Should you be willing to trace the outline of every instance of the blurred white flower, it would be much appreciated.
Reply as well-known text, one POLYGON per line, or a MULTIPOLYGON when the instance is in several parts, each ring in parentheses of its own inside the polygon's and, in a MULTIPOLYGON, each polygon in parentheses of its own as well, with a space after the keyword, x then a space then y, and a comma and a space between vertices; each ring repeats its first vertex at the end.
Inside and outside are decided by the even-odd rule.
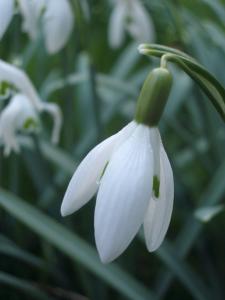
POLYGON ((35 132, 38 128, 39 122, 37 113, 28 98, 22 94, 17 94, 12 97, 9 104, 4 108, 0 114, 0 143, 2 143, 4 147, 4 154, 9 155, 11 151, 19 152, 19 142, 17 139, 17 132, 35 132))
MULTIPOLYGON (((38 36, 41 27, 42 29, 46 48, 49 54, 53 54, 57 52, 63 48, 68 40, 73 28, 74 22, 74 17, 72 9, 69 0, 18 0, 19 9, 22 15, 23 19, 23 30, 28 34, 31 39, 35 40, 38 36)), ((0 38, 1 38, 8 26, 12 18, 15 2, 14 0, 0 0, 0 38)))
POLYGON ((11 85, 13 89, 21 94, 28 99, 30 103, 34 108, 38 112, 43 112, 45 111, 50 114, 53 118, 54 122, 52 134, 52 143, 58 143, 62 122, 62 118, 61 111, 58 105, 51 103, 43 102, 40 98, 31 82, 25 72, 20 69, 1 60, 0 61, 0 82, 6 82, 11 85))
POLYGON ((10 22, 13 16, 14 10, 14 0, 0 0, 0 39, 1 39, 9 25, 10 22))
POLYGON ((116 134, 110 137, 91 150, 78 167, 73 176, 70 182, 64 197, 61 209, 61 214, 65 216, 74 212, 88 202, 98 190, 94 219, 95 229, 95 237, 98 251, 102 262, 106 263, 111 261, 118 257, 128 246, 140 228, 143 223, 147 247, 149 251, 153 251, 159 247, 163 240, 169 225, 172 211, 174 191, 172 170, 161 140, 159 130, 155 127, 151 128, 145 125, 137 123, 133 121, 116 134))
POLYGON ((46 9, 43 18, 43 28, 46 47, 49 53, 51 54, 55 53, 61 49, 66 43, 72 31, 73 27, 74 19, 72 9, 68 0, 48 0, 46 4, 46 9))
POLYGON ((123 43, 126 30, 137 42, 150 42, 154 41, 155 32, 153 23, 148 13, 145 9, 140 0, 114 0, 115 4, 110 18, 109 25, 109 42, 112 48, 118 48, 123 43))

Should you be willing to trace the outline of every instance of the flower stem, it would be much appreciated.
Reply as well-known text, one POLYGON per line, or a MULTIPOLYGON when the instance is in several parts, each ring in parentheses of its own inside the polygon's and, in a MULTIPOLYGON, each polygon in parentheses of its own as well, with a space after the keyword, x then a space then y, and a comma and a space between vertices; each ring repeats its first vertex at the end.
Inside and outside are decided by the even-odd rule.
POLYGON ((167 63, 170 58, 174 57, 174 55, 169 53, 162 55, 160 62, 160 67, 163 68, 167 68, 167 63))

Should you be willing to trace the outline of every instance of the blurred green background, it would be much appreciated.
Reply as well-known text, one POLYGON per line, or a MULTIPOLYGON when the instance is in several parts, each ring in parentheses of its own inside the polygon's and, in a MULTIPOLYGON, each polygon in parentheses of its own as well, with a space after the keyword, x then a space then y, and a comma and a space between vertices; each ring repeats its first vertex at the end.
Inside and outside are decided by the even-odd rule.
MULTIPOLYGON (((124 44, 116 50, 110 48, 108 42, 108 22, 112 7, 107 0, 71 1, 75 18, 74 30, 65 48, 53 56, 46 55, 41 36, 34 44, 21 31, 21 17, 17 14, 0 43, 0 58, 8 62, 17 62, 29 75, 43 100, 60 104, 64 118, 60 142, 57 148, 49 143, 51 120, 47 115, 42 115, 43 129, 41 135, 21 137, 23 145, 20 155, 12 154, 6 158, 0 148, 0 299, 54 299, 58 300, 107 299, 131 299, 135 300, 174 299, 225 300, 225 214, 224 209, 225 185, 225 128, 222 120, 208 100, 193 81, 175 66, 168 64, 174 78, 173 89, 160 125, 162 138, 173 168, 175 183, 175 200, 171 224, 166 239, 161 247, 154 253, 148 253, 141 236, 137 237, 122 256, 110 265, 102 265, 96 251, 93 234, 93 216, 95 199, 76 213, 66 218, 60 216, 60 205, 68 183, 78 163, 94 145, 120 129, 132 119, 138 94, 145 77, 152 68, 159 65, 159 60, 155 58, 150 60, 138 54, 137 45, 127 34, 124 44)), ((151 0, 143 2, 155 26, 155 42, 179 49, 193 56, 209 70, 225 86, 225 1, 213 0, 151 0)))

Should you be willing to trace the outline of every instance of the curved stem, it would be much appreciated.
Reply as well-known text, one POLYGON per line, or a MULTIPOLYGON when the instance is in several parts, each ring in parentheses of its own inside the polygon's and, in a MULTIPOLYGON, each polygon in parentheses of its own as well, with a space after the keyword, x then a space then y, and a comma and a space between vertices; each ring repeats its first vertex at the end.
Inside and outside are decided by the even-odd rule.
POLYGON ((168 60, 171 60, 169 59, 174 57, 174 55, 169 53, 168 53, 166 54, 165 54, 161 56, 160 67, 165 68, 167 68, 167 64, 168 60))
POLYGON ((169 60, 177 64, 184 71, 196 82, 211 101, 214 106, 225 122, 225 89, 217 79, 200 64, 196 60, 185 53, 179 50, 164 46, 155 44, 143 44, 138 47, 140 53, 150 56, 156 56, 161 58, 161 65, 162 67, 166 66, 167 61, 169 60))

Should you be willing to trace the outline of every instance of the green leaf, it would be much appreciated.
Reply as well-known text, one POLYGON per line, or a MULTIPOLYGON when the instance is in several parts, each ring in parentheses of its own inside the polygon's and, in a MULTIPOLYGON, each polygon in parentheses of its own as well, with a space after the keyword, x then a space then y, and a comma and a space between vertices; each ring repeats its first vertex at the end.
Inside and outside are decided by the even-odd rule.
POLYGON ((221 212, 225 210, 225 206, 223 205, 217 205, 213 206, 207 206, 201 207, 196 210, 194 214, 197 219, 204 223, 206 223, 210 221, 211 220, 221 212))
POLYGON ((0 254, 2 254, 16 258, 24 262, 25 262, 34 267, 46 270, 46 266, 44 261, 33 255, 21 249, 14 243, 10 240, 2 235, 0 235, 0 254))
POLYGON ((163 247, 160 247, 156 253, 165 264, 171 271, 171 272, 177 276, 177 277, 184 285, 190 292, 194 300, 195 299, 202 300, 211 299, 211 297, 208 290, 204 284, 203 283, 201 277, 200 277, 189 267, 190 266, 177 257, 175 249, 167 242, 164 242, 163 247))
POLYGON ((224 6, 223 4, 216 0, 213 1, 209 0, 203 0, 202 2, 206 4, 207 6, 211 8, 211 9, 221 21, 222 24, 224 24, 225 15, 225 11, 224 6))
MULTIPOLYGON (((208 289, 206 287, 202 281, 202 279, 190 268, 188 264, 181 260, 177 255, 175 250, 171 244, 167 241, 164 241, 162 246, 155 252, 156 254, 159 258, 177 278, 190 292, 191 296, 192 294, 193 299, 202 300, 210 300, 209 293, 208 289)), ((141 234, 139 236, 142 241, 143 243, 144 241, 144 236, 145 235, 141 234)))
MULTIPOLYGON (((177 250, 177 256, 180 258, 185 258, 195 243, 203 229, 203 224, 197 220, 192 215, 184 225, 177 239, 174 244, 177 250)), ((222 165, 217 170, 209 185, 203 194, 200 199, 200 203, 199 208, 205 206, 209 206, 217 204, 221 199, 225 192, 224 178, 225 174, 225 160, 222 165)), ((165 273, 160 276, 160 295, 163 296, 166 292, 173 278, 173 276, 170 271, 165 273)), ((161 297, 158 298, 161 299, 161 297)))
POLYGON ((115 78, 126 78, 127 76, 135 66, 137 63, 139 59, 139 58, 138 54, 137 56, 136 43, 132 43, 125 48, 125 49, 120 55, 115 63, 114 64, 111 73, 115 78))
MULTIPOLYGON (((61 170, 65 171, 69 175, 73 174, 77 164, 73 158, 67 153, 63 150, 45 141, 41 140, 40 143, 40 148, 43 155, 43 156, 55 165, 61 170)), ((21 136, 18 138, 21 144, 29 149, 33 149, 35 147, 34 143, 32 139, 26 136, 21 136)))
POLYGON ((5 210, 27 226, 41 237, 46 240, 71 258, 71 259, 87 268, 90 271, 113 287, 129 299, 138 300, 155 299, 153 295, 144 286, 114 264, 104 265, 100 262, 95 250, 83 240, 74 233, 73 233, 60 224, 29 204, 10 193, 0 189, 0 204, 5 210))
POLYGON ((22 292, 27 295, 29 295, 29 299, 45 300, 49 300, 53 299, 46 295, 36 287, 32 284, 26 281, 27 280, 20 279, 9 274, 2 272, 0 272, 0 282, 1 288, 3 284, 4 285, 8 286, 8 287, 16 289, 22 292))
POLYGON ((151 56, 155 56, 160 57, 166 54, 168 55, 166 60, 171 61, 175 63, 180 67, 196 82, 211 101, 217 111, 225 122, 225 91, 224 87, 220 84, 218 80, 193 58, 186 54, 181 51, 171 48, 155 44, 144 44, 139 47, 141 53, 151 56))

